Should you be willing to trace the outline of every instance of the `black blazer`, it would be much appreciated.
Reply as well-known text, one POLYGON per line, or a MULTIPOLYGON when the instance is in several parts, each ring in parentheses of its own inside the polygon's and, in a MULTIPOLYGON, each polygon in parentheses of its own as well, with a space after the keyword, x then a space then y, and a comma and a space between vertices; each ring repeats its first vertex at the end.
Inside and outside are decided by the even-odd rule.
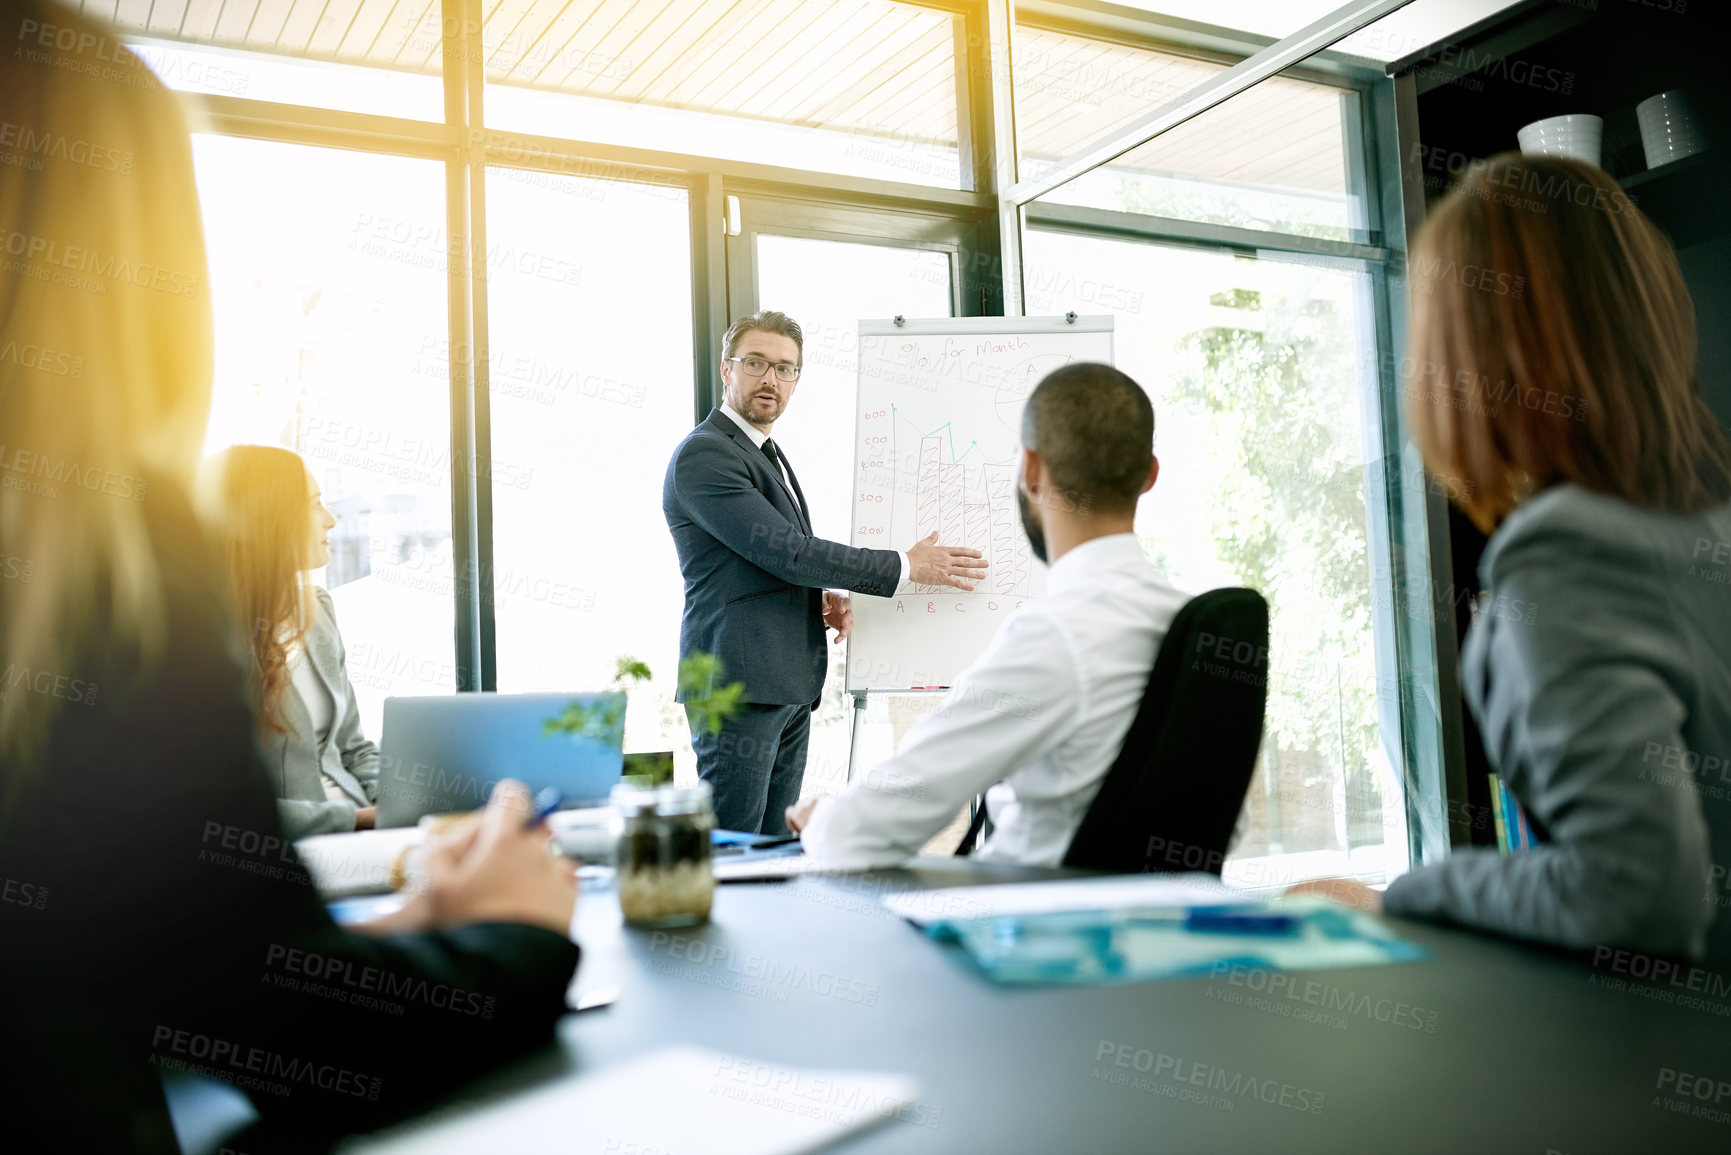
MULTIPOLYGON (((19 1150, 176 1150, 158 1080, 161 1069, 208 1069, 245 1088, 263 1116, 313 1128, 354 1128, 419 1106, 441 1090, 549 1039, 577 961, 577 947, 562 935, 520 925, 478 925, 447 932, 371 938, 337 928, 293 857, 259 750, 238 639, 214 579, 217 572, 183 494, 161 481, 148 489, 148 519, 166 582, 165 654, 149 668, 98 643, 68 674, 84 684, 78 701, 62 701, 46 763, 21 778, 21 793, 0 815, 0 1029, 7 1140, 27 1136, 19 1150)), ((18 786, 16 768, 6 767, 0 780, 18 786)))
POLYGON ((821 590, 839 588, 886 597, 893 595, 901 574, 901 556, 894 550, 856 548, 814 537, 804 514, 775 475, 773 464, 730 417, 716 409, 675 450, 664 480, 663 509, 676 546, 686 589, 680 641, 681 660, 698 650, 720 656, 725 679, 744 681, 749 701, 759 704, 815 704, 821 694, 827 666, 821 590))

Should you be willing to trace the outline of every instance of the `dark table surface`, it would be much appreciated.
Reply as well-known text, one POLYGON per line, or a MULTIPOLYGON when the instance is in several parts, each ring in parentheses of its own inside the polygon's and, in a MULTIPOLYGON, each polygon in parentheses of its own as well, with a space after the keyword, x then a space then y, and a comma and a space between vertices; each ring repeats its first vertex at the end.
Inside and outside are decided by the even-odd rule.
MULTIPOLYGON (((621 927, 611 893, 585 893, 576 930, 586 952, 573 995, 618 987, 612 1006, 563 1019, 556 1045, 477 1084, 435 1119, 384 1132, 384 1149, 413 1151, 431 1128, 476 1107, 678 1043, 693 1043, 778 1065, 882 1070, 912 1074, 921 1086, 918 1105, 836 1147, 845 1152, 1533 1152, 1731 1151, 1731 974, 1627 955, 1565 956, 1420 923, 1396 922, 1397 930, 1431 950, 1429 961, 1291 975, 1238 971, 1210 978, 1067 988, 1001 988, 986 981, 958 949, 937 944, 878 904, 882 894, 903 889, 1046 878, 1059 872, 923 859, 910 870, 721 887, 709 926, 659 933, 621 927)), ((177 1123, 196 1131, 193 1107, 177 1103, 177 1123)))

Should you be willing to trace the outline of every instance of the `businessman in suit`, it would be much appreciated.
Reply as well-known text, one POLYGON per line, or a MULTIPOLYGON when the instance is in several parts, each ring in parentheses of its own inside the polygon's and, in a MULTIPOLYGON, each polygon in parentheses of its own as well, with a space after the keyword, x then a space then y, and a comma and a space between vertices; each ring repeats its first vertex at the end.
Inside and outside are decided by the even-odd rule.
POLYGON ((680 644, 681 660, 700 650, 719 657, 724 681, 743 681, 749 702, 714 735, 691 719, 700 777, 712 784, 718 826, 750 832, 785 833, 785 810, 800 797, 812 711, 819 702, 827 668, 826 625, 844 639, 852 625, 845 590, 890 597, 903 581, 971 590, 988 565, 977 550, 938 546, 935 533, 906 551, 855 548, 815 537, 798 478, 770 434, 798 387, 804 341, 798 324, 781 312, 762 311, 735 321, 725 335, 719 369, 724 401, 677 447, 664 478, 663 505, 686 585, 680 644))

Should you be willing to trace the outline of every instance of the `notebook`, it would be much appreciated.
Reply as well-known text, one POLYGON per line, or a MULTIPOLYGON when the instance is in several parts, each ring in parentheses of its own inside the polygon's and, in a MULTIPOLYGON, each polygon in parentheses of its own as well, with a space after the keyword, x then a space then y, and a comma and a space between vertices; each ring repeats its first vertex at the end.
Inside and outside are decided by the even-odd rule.
POLYGON ((442 1118, 407 1125, 342 1145, 338 1150, 356 1155, 471 1155, 476 1152, 563 1152, 598 1155, 640 1152, 658 1155, 797 1155, 826 1148, 852 1132, 896 1120, 934 1126, 936 1108, 917 1102, 918 1086, 911 1077, 896 1073, 797 1067, 682 1044, 575 1078, 565 1079, 464 1112, 444 1112, 442 1118))

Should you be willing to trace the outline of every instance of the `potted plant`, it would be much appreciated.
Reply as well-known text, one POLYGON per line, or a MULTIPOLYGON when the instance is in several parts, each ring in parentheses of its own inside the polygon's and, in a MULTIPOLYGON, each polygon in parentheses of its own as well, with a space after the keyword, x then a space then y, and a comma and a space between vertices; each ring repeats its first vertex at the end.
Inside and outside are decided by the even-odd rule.
MULTIPOLYGON (((654 927, 691 925, 708 920, 715 886, 710 853, 710 833, 714 824, 710 786, 704 781, 691 788, 671 784, 671 766, 659 770, 624 777, 612 796, 616 842, 616 883, 622 914, 631 924, 654 927)), ((743 682, 727 683, 721 661, 713 655, 699 652, 679 664, 678 685, 694 727, 717 733, 746 700, 743 682)), ((623 723, 624 698, 622 694, 596 705, 574 702, 544 724, 544 731, 600 738, 616 734, 623 723)), ((653 678, 647 665, 631 657, 620 657, 612 686, 618 691, 653 678)))

